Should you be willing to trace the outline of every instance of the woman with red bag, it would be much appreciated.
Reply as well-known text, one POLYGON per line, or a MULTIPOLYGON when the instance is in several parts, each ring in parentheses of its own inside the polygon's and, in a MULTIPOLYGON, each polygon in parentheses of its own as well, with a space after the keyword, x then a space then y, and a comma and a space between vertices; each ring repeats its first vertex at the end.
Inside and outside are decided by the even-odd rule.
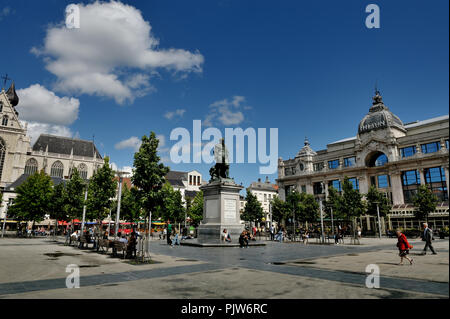
POLYGON ((411 259, 407 257, 407 254, 409 254, 409 249, 410 249, 414 248, 409 243, 405 235, 399 230, 396 231, 396 232, 398 239, 397 246, 399 250, 399 255, 401 258, 399 265, 403 265, 403 258, 405 258, 409 261, 412 266, 413 261, 412 257, 411 259))

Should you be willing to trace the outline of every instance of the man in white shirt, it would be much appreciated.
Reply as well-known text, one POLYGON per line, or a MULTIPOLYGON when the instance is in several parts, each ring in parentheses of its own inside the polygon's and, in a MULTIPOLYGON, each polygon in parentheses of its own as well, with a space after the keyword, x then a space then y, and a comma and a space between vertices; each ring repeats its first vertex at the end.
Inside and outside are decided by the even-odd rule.
POLYGON ((423 240, 426 242, 425 246, 423 250, 423 254, 426 255, 427 248, 429 247, 432 252, 433 256, 437 254, 434 249, 432 245, 432 235, 433 237, 432 230, 429 228, 427 223, 423 223, 424 232, 422 236, 423 236, 423 240))

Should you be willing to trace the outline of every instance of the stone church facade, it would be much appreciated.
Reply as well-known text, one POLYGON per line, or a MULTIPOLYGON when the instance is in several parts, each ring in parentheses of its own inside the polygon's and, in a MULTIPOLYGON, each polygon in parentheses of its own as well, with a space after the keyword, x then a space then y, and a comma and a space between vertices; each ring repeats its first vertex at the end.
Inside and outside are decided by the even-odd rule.
MULTIPOLYGON (((328 144, 325 150, 314 151, 307 139, 304 146, 293 159, 284 160, 280 158, 278 164, 278 181, 280 198, 285 199, 286 194, 293 190, 313 194, 317 200, 324 200, 328 193, 330 185, 340 191, 344 176, 349 177, 354 187, 362 193, 367 193, 371 185, 375 186, 390 199, 392 206, 391 213, 381 222, 384 229, 419 227, 419 221, 414 220, 412 199, 419 185, 426 184, 438 198, 439 202, 437 209, 430 217, 430 222, 436 229, 448 226, 449 194, 449 116, 445 115, 431 119, 404 124, 383 102, 381 95, 377 90, 368 113, 360 122, 356 136, 328 144)), ((374 230, 376 223, 374 217, 364 216, 358 222, 367 230, 374 230)))
POLYGON ((25 181, 27 177, 37 171, 43 170, 50 176, 55 185, 69 178, 74 167, 78 169, 82 178, 89 179, 97 168, 103 165, 103 160, 93 142, 83 140, 44 134, 40 135, 32 147, 31 140, 27 133, 27 126, 20 122, 16 107, 19 102, 13 83, 7 91, 3 89, 0 93, 0 115, 1 119, 0 128, 0 189, 3 195, 0 211, 0 218, 3 218, 8 205, 16 196, 15 189, 25 181))

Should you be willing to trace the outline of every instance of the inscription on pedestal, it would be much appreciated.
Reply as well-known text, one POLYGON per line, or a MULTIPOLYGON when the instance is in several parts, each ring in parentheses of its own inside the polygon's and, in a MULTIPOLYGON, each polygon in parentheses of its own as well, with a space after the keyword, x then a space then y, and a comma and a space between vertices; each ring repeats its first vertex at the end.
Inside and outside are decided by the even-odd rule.
POLYGON ((230 219, 234 220, 236 217, 236 200, 232 199, 225 199, 224 202, 224 218, 226 219, 230 219))

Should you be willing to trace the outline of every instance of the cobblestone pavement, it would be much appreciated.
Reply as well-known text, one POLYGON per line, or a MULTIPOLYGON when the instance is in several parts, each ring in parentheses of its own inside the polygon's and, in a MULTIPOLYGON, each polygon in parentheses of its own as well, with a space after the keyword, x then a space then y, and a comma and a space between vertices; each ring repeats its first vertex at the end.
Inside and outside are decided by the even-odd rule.
POLYGON ((416 264, 398 266, 399 258, 395 247, 396 239, 362 239, 361 245, 328 245, 268 242, 266 246, 244 249, 231 247, 219 248, 204 248, 185 246, 171 247, 159 240, 152 241, 151 248, 153 264, 138 265, 89 250, 63 246, 61 238, 58 243, 50 239, 15 239, 8 238, 0 240, 0 298, 160 298, 448 298, 449 240, 437 240, 433 243, 439 255, 419 256, 424 244, 419 240, 410 240, 414 248, 411 252, 416 264), (69 263, 80 265, 80 289, 66 289, 66 267, 69 263), (365 286, 366 276, 365 269, 368 264, 377 264, 380 268, 380 289, 370 289, 365 286))

